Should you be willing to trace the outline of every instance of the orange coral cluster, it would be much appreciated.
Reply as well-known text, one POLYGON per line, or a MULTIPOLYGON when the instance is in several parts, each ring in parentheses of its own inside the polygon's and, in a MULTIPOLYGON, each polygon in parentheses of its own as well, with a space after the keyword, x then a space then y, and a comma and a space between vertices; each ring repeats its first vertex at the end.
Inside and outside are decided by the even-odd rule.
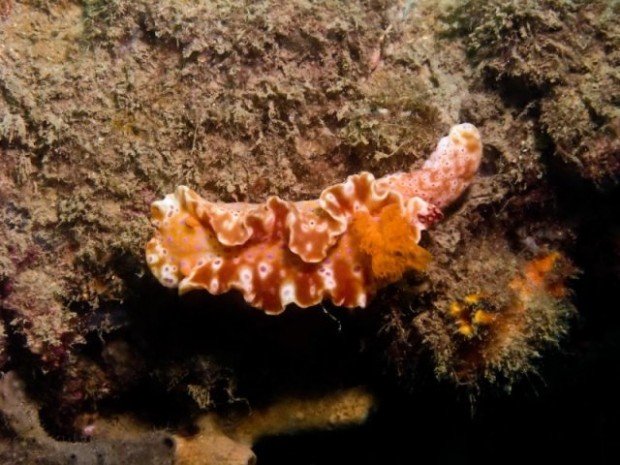
POLYGON ((479 165, 482 148, 478 131, 471 124, 461 124, 452 128, 420 170, 392 175, 378 180, 366 172, 351 176, 344 182, 325 189, 317 200, 289 202, 274 196, 262 204, 209 202, 185 186, 178 187, 176 192, 153 204, 152 213, 156 234, 146 246, 147 263, 154 274, 164 286, 177 287, 181 293, 196 289, 204 289, 213 294, 221 294, 233 289, 239 290, 248 303, 269 313, 280 313, 290 302, 302 307, 315 305, 328 298, 341 307, 364 307, 378 287, 397 280, 409 269, 423 270, 431 256, 418 245, 422 231, 441 217, 439 208, 456 199, 470 183, 479 165))
POLYGON ((526 261, 508 283, 491 293, 479 292, 451 302, 446 313, 451 317, 457 337, 449 350, 454 350, 454 375, 458 381, 468 383, 476 380, 478 374, 483 373, 487 379, 493 379, 499 373, 510 378, 529 369, 531 362, 539 356, 540 350, 550 343, 555 343, 566 330, 568 318, 572 315, 574 310, 568 299, 569 293, 566 282, 576 272, 569 260, 556 250, 526 261))
POLYGON ((511 289, 517 292, 523 302, 528 299, 534 294, 540 292, 544 292, 557 299, 563 298, 567 295, 568 291, 562 275, 557 276, 552 273, 557 265, 563 258, 559 252, 554 251, 532 260, 527 263, 521 275, 512 280, 510 284, 511 289))
POLYGON ((467 338, 478 336, 485 331, 494 329, 497 334, 518 330, 520 326, 524 324, 523 315, 527 310, 531 300, 543 296, 547 296, 555 300, 560 300, 567 297, 566 277, 571 274, 572 270, 566 263, 566 259, 557 251, 553 251, 526 262, 518 274, 510 281, 509 286, 511 297, 509 305, 499 313, 485 293, 468 294, 461 300, 450 302, 449 315, 454 318, 458 333, 467 338))

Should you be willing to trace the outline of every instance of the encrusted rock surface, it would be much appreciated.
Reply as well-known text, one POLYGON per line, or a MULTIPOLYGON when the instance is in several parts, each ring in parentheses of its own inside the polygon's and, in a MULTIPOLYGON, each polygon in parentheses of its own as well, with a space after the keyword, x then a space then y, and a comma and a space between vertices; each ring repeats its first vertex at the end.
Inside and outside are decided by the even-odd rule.
MULTIPOLYGON (((183 430, 196 417, 220 408, 259 407, 293 392, 330 392, 360 383, 374 386, 389 400, 395 392, 415 390, 423 378, 447 387, 464 384, 468 397, 483 387, 518 387, 524 373, 546 373, 539 360, 565 336, 575 302, 583 320, 565 343, 576 361, 591 360, 593 350, 614 360, 608 349, 615 320, 604 300, 617 285, 619 255, 617 222, 620 118, 620 39, 618 2, 553 0, 433 1, 257 1, 0 0, 0 371, 18 370, 38 408, 50 439, 88 440, 92 416, 123 409, 143 417, 153 430, 183 430), (179 185, 188 185, 210 201, 259 203, 272 194, 293 201, 316 198, 325 188, 363 170, 379 177, 420 167, 440 137, 463 120, 476 125, 485 144, 481 168, 469 191, 419 243, 434 256, 425 275, 409 276, 379 292, 366 312, 353 314, 330 305, 287 312, 275 319, 247 307, 239 296, 179 296, 162 288, 149 274, 142 248, 152 234, 149 205, 179 185), (483 316, 502 308, 512 298, 509 283, 529 263, 556 251, 563 257, 550 272, 576 293, 537 299, 527 327, 492 363, 471 366, 467 348, 489 348, 462 340, 470 322, 476 341, 484 341, 483 316), (467 319, 450 317, 450 305, 485 291, 484 309, 466 305, 467 319)), ((32 440, 14 430, 0 446, 10 452, 32 440)))

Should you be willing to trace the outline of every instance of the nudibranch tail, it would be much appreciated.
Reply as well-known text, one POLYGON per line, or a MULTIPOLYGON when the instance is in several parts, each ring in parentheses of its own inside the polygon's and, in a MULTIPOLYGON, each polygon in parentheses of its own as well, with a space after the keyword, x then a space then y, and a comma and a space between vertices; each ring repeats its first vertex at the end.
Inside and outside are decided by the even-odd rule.
POLYGON ((366 172, 349 176, 345 182, 326 188, 316 200, 291 202, 273 196, 262 204, 209 202, 184 185, 152 205, 152 215, 156 233, 146 246, 146 258, 151 271, 164 286, 178 287, 180 293, 202 288, 212 294, 221 294, 233 289, 240 291, 248 303, 269 313, 280 313, 290 302, 302 307, 313 306, 328 298, 337 306, 364 307, 379 287, 399 279, 407 270, 423 270, 430 259, 430 254, 418 245, 422 232, 442 217, 439 207, 444 207, 459 196, 467 188, 480 163, 481 147, 479 132, 472 125, 462 124, 452 128, 420 170, 394 174, 378 180, 366 172))
POLYGON ((419 170, 386 176, 383 180, 391 188, 399 191, 406 197, 420 197, 439 208, 444 208, 460 197, 470 184, 479 167, 482 156, 482 144, 479 132, 476 127, 468 123, 464 123, 452 127, 448 135, 440 140, 435 150, 419 170))

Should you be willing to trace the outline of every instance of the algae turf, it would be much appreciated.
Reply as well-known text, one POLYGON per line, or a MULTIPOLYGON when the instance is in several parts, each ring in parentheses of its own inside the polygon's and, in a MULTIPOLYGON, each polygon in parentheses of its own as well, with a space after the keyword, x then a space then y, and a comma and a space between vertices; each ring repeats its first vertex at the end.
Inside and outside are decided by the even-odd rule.
POLYGON ((608 189, 617 183, 620 168, 620 154, 617 142, 620 117, 620 76, 617 71, 619 62, 620 28, 617 18, 619 7, 617 2, 597 1, 566 1, 562 0, 514 2, 503 0, 488 2, 467 1, 446 15, 447 32, 462 37, 472 63, 491 87, 497 85, 505 101, 522 106, 534 106, 538 114, 540 130, 550 143, 549 152, 573 173, 594 183, 603 189, 608 189))

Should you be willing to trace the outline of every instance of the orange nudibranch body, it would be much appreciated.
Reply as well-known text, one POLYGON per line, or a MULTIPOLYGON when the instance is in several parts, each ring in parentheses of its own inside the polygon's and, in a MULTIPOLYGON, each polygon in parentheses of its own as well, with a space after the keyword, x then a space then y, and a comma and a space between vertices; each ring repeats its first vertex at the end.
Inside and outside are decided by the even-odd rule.
POLYGON ((221 294, 233 289, 240 291, 247 303, 268 313, 280 314, 290 302, 302 307, 313 306, 328 298, 337 306, 364 307, 379 287, 399 280, 408 269, 423 270, 431 255, 418 245, 422 232, 442 217, 441 209, 457 199, 470 184, 479 167, 482 151, 479 132, 473 125, 465 123, 453 127, 420 169, 391 175, 378 179, 368 172, 349 176, 345 182, 326 188, 316 200, 291 202, 272 196, 262 204, 209 202, 184 185, 151 206, 156 233, 146 246, 146 258, 151 271, 165 287, 178 287, 180 293, 201 288, 213 294, 221 294))

